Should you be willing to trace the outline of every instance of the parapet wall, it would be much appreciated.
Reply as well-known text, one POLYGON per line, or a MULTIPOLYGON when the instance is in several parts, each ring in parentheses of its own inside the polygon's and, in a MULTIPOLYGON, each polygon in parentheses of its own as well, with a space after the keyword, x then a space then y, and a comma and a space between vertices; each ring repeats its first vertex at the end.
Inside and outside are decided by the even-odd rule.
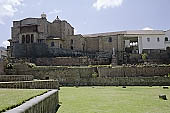
POLYGON ((6 112, 4 113, 56 113, 57 111, 57 109, 59 105, 59 103, 58 90, 54 90, 50 91, 46 93, 41 96, 36 97, 32 99, 21 105, 20 106, 6 112))

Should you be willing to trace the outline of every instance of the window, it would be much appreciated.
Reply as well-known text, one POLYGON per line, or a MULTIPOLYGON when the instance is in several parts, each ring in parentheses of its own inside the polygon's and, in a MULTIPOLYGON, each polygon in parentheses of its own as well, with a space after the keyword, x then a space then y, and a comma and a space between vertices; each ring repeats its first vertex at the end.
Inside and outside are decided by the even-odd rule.
POLYGON ((60 44, 60 48, 62 48, 62 44, 60 44))
POLYGON ((112 37, 109 37, 109 38, 108 42, 112 42, 112 37))
POLYGON ((30 43, 30 35, 26 35, 26 43, 30 43))
POLYGON ((51 42, 51 47, 54 47, 55 46, 54 42, 51 42))
POLYGON ((25 35, 22 35, 22 43, 25 43, 25 35))
POLYGON ((41 39, 36 40, 39 42, 37 43, 44 43, 44 41, 45 40, 41 39))
POLYGON ((74 29, 72 29, 72 35, 74 35, 74 29))
POLYGON ((34 36, 35 35, 31 34, 31 43, 35 42, 34 41, 34 36))
POLYGON ((73 46, 71 46, 71 50, 73 50, 73 46))
POLYGON ((168 37, 165 37, 165 41, 168 41, 168 37))
POLYGON ((68 36, 70 32, 70 31, 68 28, 68 36))
POLYGON ((157 42, 161 41, 160 40, 159 36, 157 39, 157 42))
POLYGON ((150 38, 147 38, 147 41, 150 42, 150 38))
POLYGON ((71 39, 71 44, 73 44, 73 39, 71 39))

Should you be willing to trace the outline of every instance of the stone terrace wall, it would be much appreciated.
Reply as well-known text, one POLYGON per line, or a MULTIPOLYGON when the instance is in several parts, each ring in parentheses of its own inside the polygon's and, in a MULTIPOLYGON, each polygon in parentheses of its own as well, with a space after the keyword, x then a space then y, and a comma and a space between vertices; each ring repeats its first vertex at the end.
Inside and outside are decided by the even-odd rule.
POLYGON ((39 96, 37 97, 32 99, 21 105, 20 106, 6 112, 4 113, 56 113, 57 111, 57 109, 59 105, 59 103, 58 90, 51 90, 53 91, 48 91, 50 92, 43 94, 45 95, 39 96))
POLYGON ((37 65, 42 66, 46 65, 47 66, 61 66, 59 65, 64 66, 75 66, 84 65, 88 65, 88 63, 89 59, 87 58, 83 58, 79 57, 79 58, 74 57, 76 58, 72 57, 74 58, 70 57, 58 57, 54 58, 39 58, 35 59, 35 62, 33 62, 37 65))
POLYGON ((42 66, 34 68, 30 68, 19 70, 20 69, 16 70, 15 69, 11 70, 6 70, 7 74, 28 75, 33 75, 35 79, 59 79, 57 80, 62 81, 64 80, 69 82, 73 82, 80 79, 81 78, 90 78, 96 69, 95 68, 87 67, 47 67, 42 66))
POLYGON ((170 66, 166 66, 150 67, 125 67, 119 66, 121 67, 109 67, 111 68, 106 67, 102 67, 98 68, 98 72, 100 77, 140 77, 138 76, 145 77, 161 76, 168 75, 170 72, 170 66))
POLYGON ((5 74, 4 71, 4 62, 2 61, 0 61, 0 75, 5 74))
MULTIPOLYGON (((103 78, 99 77, 97 78, 81 79, 80 79, 79 83, 75 83, 74 85, 87 86, 109 86, 107 85, 112 86, 159 86, 170 85, 170 77, 121 77, 107 78, 103 78)), ((63 85, 69 85, 71 84, 63 83, 63 85)))
POLYGON ((4 82, 15 81, 31 81, 35 78, 31 75, 0 75, 0 82, 4 82))
POLYGON ((57 89, 59 88, 59 84, 57 80, 42 80, 40 81, 25 81, 11 82, 0 82, 0 88, 9 88, 24 89, 57 89))
MULTIPOLYGON (((109 79, 115 83, 121 83, 121 81, 126 81, 129 82, 129 79, 134 79, 131 81, 137 81, 135 82, 130 82, 130 83, 138 85, 140 85, 140 80, 144 80, 145 81, 144 83, 146 86, 149 82, 152 83, 152 78, 153 80, 157 79, 155 77, 161 77, 159 78, 163 81, 167 79, 168 81, 169 79, 170 78, 164 76, 167 76, 169 72, 170 74, 170 67, 168 66, 147 67, 122 67, 124 66, 116 67, 70 67, 54 67, 48 66, 50 67, 43 66, 39 66, 39 67, 23 69, 18 68, 17 70, 14 69, 9 71, 8 69, 6 73, 10 72, 10 74, 30 75, 32 75, 37 79, 58 79, 60 84, 65 85, 71 86, 74 85, 83 85, 87 84, 87 85, 91 84, 98 85, 98 81, 102 80, 100 84, 105 84, 104 80, 108 81, 108 85, 110 85, 109 79), (125 79, 129 77, 128 81, 125 79), (120 79, 119 78, 119 77, 124 77, 120 79), (145 77, 141 79, 140 78, 140 77, 145 77), (130 78, 133 77, 135 78, 130 78), (94 81, 95 79, 95 83, 94 81)), ((159 85, 161 83, 157 80, 157 85, 159 85)), ((170 84, 167 82, 163 82, 166 83, 167 83, 168 86, 170 84)))
POLYGON ((38 58, 27 60, 28 61, 34 63, 39 66, 81 66, 85 65, 83 66, 88 65, 99 65, 97 64, 104 65, 109 65, 111 63, 110 59, 106 58, 96 58, 80 57, 56 57, 54 58, 38 58))

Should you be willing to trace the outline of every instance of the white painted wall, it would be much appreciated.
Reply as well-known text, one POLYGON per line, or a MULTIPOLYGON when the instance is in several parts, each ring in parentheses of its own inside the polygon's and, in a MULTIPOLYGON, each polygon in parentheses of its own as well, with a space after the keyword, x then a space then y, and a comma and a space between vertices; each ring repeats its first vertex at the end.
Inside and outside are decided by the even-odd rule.
MULTIPOLYGON (((154 49, 165 50, 165 37, 166 37, 163 31, 159 34, 160 33, 155 31, 155 34, 142 34, 138 33, 138 35, 136 32, 135 36, 133 33, 133 35, 129 34, 124 36, 129 37, 138 37, 138 44, 139 54, 141 54, 144 48, 145 49, 154 49), (147 39, 148 37, 150 40, 149 42, 147 39), (159 41, 157 41, 157 38, 159 38, 159 41)), ((170 39, 170 30, 167 35, 169 36, 169 41, 170 39)), ((170 42, 169 45, 170 47, 170 42)), ((127 46, 126 44, 125 46, 127 46)))
POLYGON ((139 54, 142 54, 143 48, 142 41, 142 37, 138 37, 138 44, 139 54))
POLYGON ((142 36, 142 40, 141 45, 142 43, 142 49, 158 49, 165 50, 165 44, 164 46, 165 39, 165 35, 142 35, 141 38, 142 36), (150 41, 147 40, 147 38, 150 38, 150 41), (159 41, 157 41, 157 38, 159 38, 159 41))

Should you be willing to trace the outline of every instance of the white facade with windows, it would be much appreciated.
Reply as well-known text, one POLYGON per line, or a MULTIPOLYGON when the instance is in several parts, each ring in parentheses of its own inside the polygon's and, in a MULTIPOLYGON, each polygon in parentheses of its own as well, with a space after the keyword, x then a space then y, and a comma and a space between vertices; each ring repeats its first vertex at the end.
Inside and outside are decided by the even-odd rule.
POLYGON ((165 50, 165 35, 144 35, 140 37, 142 38, 138 41, 140 41, 139 44, 139 48, 141 49, 140 53, 142 53, 142 50, 145 49, 156 49, 165 50))
MULTIPOLYGON (((138 53, 141 54, 143 50, 166 50, 167 47, 170 47, 170 30, 165 31, 161 30, 137 30, 133 31, 125 31, 127 32, 123 35, 126 37, 132 38, 137 37, 138 39, 137 38, 138 53)), ((125 47, 128 47, 128 43, 130 47, 130 40, 125 40, 125 47)))

